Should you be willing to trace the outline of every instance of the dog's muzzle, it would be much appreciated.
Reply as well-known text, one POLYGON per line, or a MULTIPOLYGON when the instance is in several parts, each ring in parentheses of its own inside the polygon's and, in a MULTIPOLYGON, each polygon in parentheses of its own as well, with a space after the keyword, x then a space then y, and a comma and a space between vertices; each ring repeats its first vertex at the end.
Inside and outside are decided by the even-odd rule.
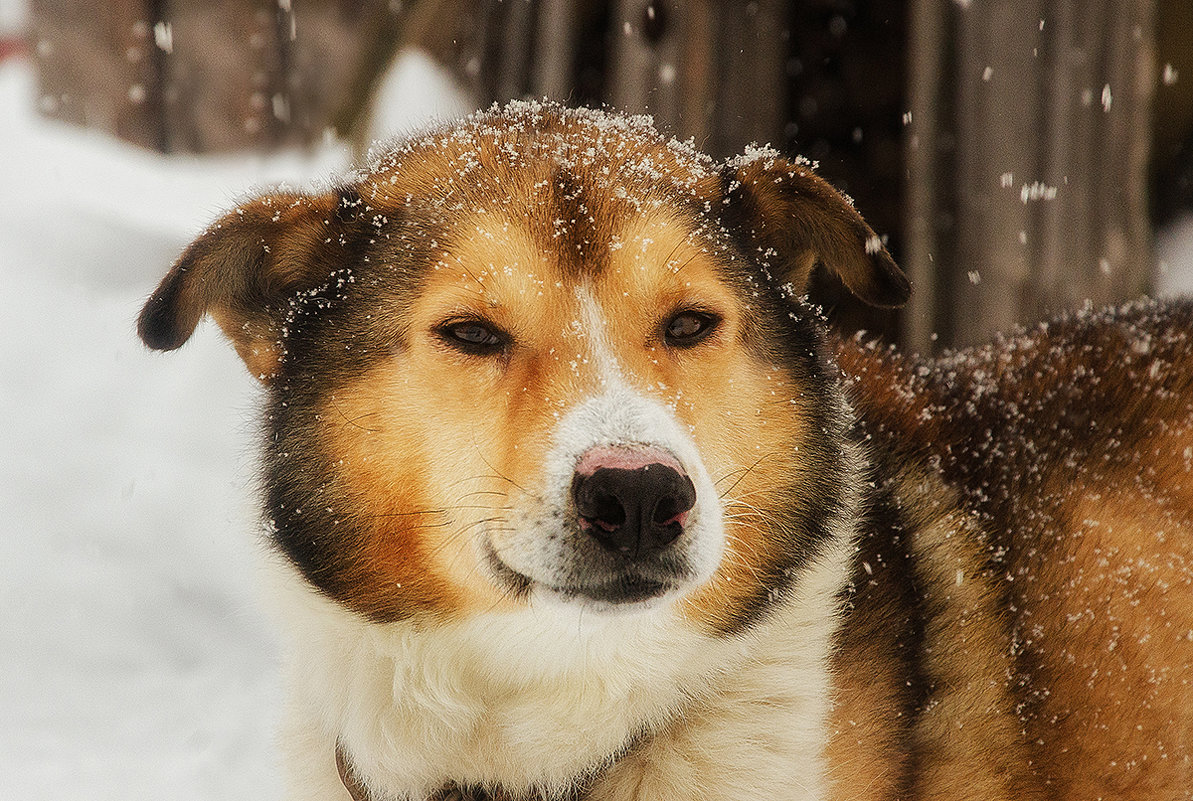
POLYGON ((724 533, 719 499, 696 446, 668 409, 651 399, 621 388, 579 403, 557 425, 552 449, 545 455, 540 491, 532 487, 525 498, 514 504, 507 529, 490 541, 488 557, 495 579, 512 588, 534 592, 598 610, 660 608, 665 600, 690 592, 713 576, 724 552, 724 533))

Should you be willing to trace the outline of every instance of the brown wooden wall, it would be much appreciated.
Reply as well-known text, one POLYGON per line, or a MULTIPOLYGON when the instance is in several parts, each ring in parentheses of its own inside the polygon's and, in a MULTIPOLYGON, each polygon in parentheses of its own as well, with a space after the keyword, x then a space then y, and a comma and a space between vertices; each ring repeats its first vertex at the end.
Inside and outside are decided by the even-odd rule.
POLYGON ((931 349, 935 343, 963 345, 987 340, 992 334, 1090 301, 1098 305, 1140 296, 1151 284, 1148 178, 1151 100, 1159 77, 1154 52, 1154 3, 1150 0, 986 0, 964 4, 955 0, 914 0, 908 139, 908 243, 904 263, 916 285, 905 339, 919 349, 931 349))
POLYGON ((115 0, 100 6, 75 0, 32 0, 34 52, 38 65, 41 110, 57 118, 110 132, 122 138, 164 152, 216 152, 246 148, 265 149, 316 141, 335 124, 366 81, 373 40, 398 23, 387 0, 115 0))
POLYGON ((1173 37, 1173 24, 1189 17, 1189 0, 404 0, 113 0, 100 8, 70 0, 32 0, 42 111, 166 152, 207 152, 308 143, 352 129, 375 78, 402 43, 429 51, 471 88, 479 105, 526 95, 650 112, 660 127, 722 158, 753 142, 768 143, 818 160, 821 173, 851 195, 914 280, 913 304, 900 317, 863 308, 829 278, 820 278, 815 292, 838 324, 899 336, 919 350, 982 341, 995 332, 1085 302, 1114 302, 1147 291, 1151 278, 1149 197, 1167 198, 1162 174, 1192 163, 1191 104, 1172 105, 1193 82, 1188 40, 1173 37), (1183 83, 1162 82, 1156 41, 1184 72, 1183 83), (1155 119, 1161 159, 1151 162, 1153 99, 1164 100, 1155 119))

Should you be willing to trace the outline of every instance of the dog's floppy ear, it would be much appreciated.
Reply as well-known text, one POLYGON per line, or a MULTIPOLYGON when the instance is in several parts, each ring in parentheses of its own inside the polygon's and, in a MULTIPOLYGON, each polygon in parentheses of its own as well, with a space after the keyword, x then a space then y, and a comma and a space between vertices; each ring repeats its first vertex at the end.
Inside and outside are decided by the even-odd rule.
POLYGON ((138 334, 149 347, 161 350, 177 349, 188 340, 204 314, 212 315, 254 375, 266 381, 276 372, 279 356, 279 321, 288 300, 296 292, 321 285, 342 264, 345 254, 341 229, 360 203, 352 191, 316 195, 279 193, 246 203, 224 216, 199 237, 183 253, 142 309, 138 322, 138 334))
POLYGON ((783 278, 800 289, 806 288, 812 268, 818 263, 837 274, 852 293, 870 305, 893 308, 904 304, 910 296, 910 284, 879 238, 852 205, 851 201, 814 173, 807 161, 787 159, 772 152, 754 153, 729 162, 721 168, 722 216, 729 230, 765 256, 771 267, 783 278))

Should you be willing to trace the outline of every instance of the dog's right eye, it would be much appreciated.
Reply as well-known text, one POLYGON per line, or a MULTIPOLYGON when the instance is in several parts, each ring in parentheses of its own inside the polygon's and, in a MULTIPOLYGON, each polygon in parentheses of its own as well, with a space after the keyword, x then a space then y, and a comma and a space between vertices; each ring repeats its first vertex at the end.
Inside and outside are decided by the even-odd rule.
POLYGON ((693 310, 687 310, 675 314, 667 324, 664 333, 664 338, 668 345, 679 348, 685 348, 692 347, 702 341, 714 331, 720 319, 714 314, 693 310))
POLYGON ((450 322, 439 329, 439 335, 448 345, 467 353, 478 355, 486 355, 502 351, 508 343, 508 337, 501 331, 484 322, 472 320, 450 322))

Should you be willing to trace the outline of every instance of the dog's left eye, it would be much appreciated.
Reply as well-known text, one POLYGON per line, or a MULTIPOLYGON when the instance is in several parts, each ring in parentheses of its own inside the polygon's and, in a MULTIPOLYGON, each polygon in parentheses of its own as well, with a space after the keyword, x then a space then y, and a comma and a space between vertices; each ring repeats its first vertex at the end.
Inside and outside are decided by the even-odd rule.
POLYGON ((502 350, 506 345, 508 340, 504 333, 480 321, 467 320, 447 324, 439 329, 440 336, 450 345, 466 352, 484 355, 502 350))
POLYGON ((667 324, 665 330, 665 337, 667 344, 676 347, 690 347, 705 339, 716 327, 719 320, 716 316, 706 312, 687 310, 674 315, 667 324))

